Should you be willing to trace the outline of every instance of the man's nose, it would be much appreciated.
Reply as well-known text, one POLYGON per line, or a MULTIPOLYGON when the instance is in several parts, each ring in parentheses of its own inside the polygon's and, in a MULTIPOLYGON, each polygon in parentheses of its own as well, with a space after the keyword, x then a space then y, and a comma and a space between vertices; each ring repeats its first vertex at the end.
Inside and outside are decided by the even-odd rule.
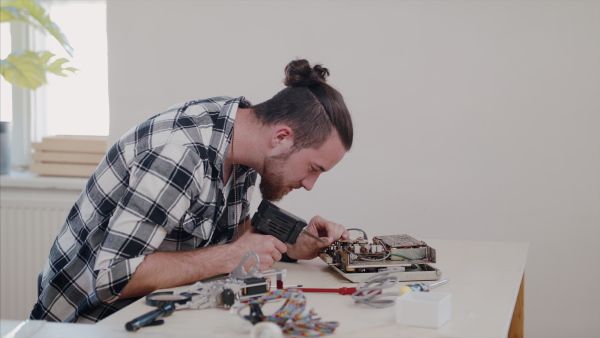
POLYGON ((305 190, 310 191, 314 186, 318 178, 318 174, 314 174, 316 175, 310 175, 301 181, 301 183, 305 190))

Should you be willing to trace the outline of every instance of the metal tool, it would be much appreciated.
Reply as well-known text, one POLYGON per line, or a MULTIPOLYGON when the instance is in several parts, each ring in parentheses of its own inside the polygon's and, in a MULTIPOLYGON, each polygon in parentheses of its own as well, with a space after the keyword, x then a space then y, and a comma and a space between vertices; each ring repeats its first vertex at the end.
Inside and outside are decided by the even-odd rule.
POLYGON ((262 233, 274 236, 275 237, 285 243, 295 244, 297 239, 300 234, 304 234, 318 241, 326 247, 330 244, 306 230, 307 223, 302 219, 288 212, 265 200, 262 200, 257 211, 252 218, 251 225, 262 233))
POLYGON ((166 302, 155 310, 149 312, 126 323, 125 327, 127 331, 136 331, 145 326, 149 326, 160 325, 164 323, 160 318, 166 317, 171 315, 175 309, 175 304, 171 302, 166 302))
POLYGON ((309 292, 330 293, 337 293, 343 295, 350 295, 356 292, 356 288, 354 287, 329 288, 306 288, 301 287, 296 289, 303 291, 304 292, 309 292))
POLYGON ((316 236, 304 228, 303 230, 302 228, 301 234, 307 235, 308 236, 314 239, 324 245, 329 245, 329 243, 328 243, 322 239, 316 236))
POLYGON ((429 284, 423 283, 419 283, 411 284, 404 286, 400 289, 400 295, 402 295, 415 291, 429 291, 429 289, 436 287, 449 281, 449 279, 445 279, 443 280, 429 284))

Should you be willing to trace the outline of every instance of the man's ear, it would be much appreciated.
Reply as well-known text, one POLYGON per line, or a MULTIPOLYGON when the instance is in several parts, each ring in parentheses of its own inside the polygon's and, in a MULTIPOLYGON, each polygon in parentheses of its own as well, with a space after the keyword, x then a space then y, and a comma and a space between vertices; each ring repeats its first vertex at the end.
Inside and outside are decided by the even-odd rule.
POLYGON ((287 125, 283 124, 279 124, 274 128, 274 132, 271 139, 271 146, 276 149, 277 149, 282 153, 289 150, 293 145, 294 141, 293 136, 293 130, 287 125))

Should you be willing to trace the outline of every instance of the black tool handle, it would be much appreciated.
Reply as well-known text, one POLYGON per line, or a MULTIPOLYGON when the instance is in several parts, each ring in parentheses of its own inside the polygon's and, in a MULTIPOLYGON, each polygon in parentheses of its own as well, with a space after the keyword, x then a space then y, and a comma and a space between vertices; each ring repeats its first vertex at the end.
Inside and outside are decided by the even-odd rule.
POLYGON ((256 228, 259 232, 273 236, 285 243, 295 244, 296 240, 300 234, 303 228, 307 226, 307 223, 302 219, 288 212, 265 200, 263 200, 260 204, 257 211, 252 218, 251 223, 252 227, 256 228))
POLYGON ((156 309, 138 317, 129 322, 125 324, 126 331, 136 331, 145 326, 151 325, 155 321, 163 317, 171 315, 175 309, 175 304, 171 303, 168 303, 156 309))

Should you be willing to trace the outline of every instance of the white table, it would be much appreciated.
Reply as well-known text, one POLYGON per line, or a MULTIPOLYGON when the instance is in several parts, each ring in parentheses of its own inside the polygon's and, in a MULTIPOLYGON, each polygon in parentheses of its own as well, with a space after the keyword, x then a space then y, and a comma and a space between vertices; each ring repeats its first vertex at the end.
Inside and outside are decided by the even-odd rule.
MULTIPOLYGON (((522 282, 529 245, 525 243, 440 240, 424 240, 437 251, 437 262, 434 266, 442 271, 442 277, 451 281, 431 291, 452 294, 452 319, 437 330, 397 325, 395 321, 395 307, 378 309, 356 304, 350 296, 324 293, 307 293, 307 308, 314 308, 323 321, 336 321, 340 323, 333 336, 349 337, 503 337, 512 336, 522 336, 523 291, 522 282)), ((181 310, 166 318, 164 325, 143 328, 133 334, 124 329, 125 323, 153 309, 141 300, 94 325, 47 323, 31 337, 80 337, 84 334, 88 337, 162 337, 166 336, 181 337, 248 337, 251 324, 221 308, 201 310, 181 310)), ((297 263, 277 263, 275 268, 288 270, 283 284, 300 284, 306 287, 348 287, 353 285, 318 259, 310 261, 301 261, 297 263)), ((282 303, 266 304, 263 313, 268 314, 277 309, 282 303)), ((403 282, 396 289, 400 287, 410 282, 403 282)))

